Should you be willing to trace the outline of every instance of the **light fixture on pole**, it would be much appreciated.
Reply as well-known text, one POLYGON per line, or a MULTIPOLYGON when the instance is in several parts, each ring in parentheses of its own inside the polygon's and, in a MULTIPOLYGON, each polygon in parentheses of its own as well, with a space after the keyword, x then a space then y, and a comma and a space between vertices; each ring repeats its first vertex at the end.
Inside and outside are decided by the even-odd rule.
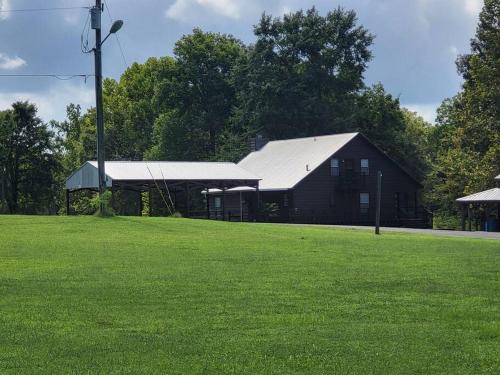
MULTIPOLYGON (((95 80, 96 102, 96 116, 97 138, 97 151, 98 171, 99 193, 101 198, 106 189, 105 161, 104 146, 104 130, 103 107, 102 84, 102 54, 101 49, 102 45, 110 35, 116 33, 123 25, 123 20, 118 20, 113 23, 107 36, 101 42, 101 14, 103 9, 101 0, 96 0, 95 6, 90 10, 91 14, 91 27, 96 31, 96 45, 94 49, 95 65, 95 80)), ((100 198, 100 212, 103 212, 103 200, 100 198)))

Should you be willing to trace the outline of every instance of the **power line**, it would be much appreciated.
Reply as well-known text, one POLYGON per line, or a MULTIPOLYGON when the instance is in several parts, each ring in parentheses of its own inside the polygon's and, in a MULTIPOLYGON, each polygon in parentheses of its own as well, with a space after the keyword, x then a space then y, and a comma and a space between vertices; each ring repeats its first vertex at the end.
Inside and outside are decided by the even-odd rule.
MULTIPOLYGON (((119 37, 117 33, 114 34, 119 48, 121 53, 122 59, 126 69, 128 66, 128 64, 123 51, 121 43, 119 37)), ((109 2, 105 2, 104 5, 106 9, 107 13, 111 23, 114 21, 111 15, 109 8, 107 4, 109 2)))
POLYGON ((84 9, 89 9, 89 7, 79 6, 81 7, 59 7, 39 8, 34 8, 14 9, 10 9, 0 10, 0 13, 17 13, 28 12, 49 11, 69 10, 84 9))
POLYGON ((0 77, 20 77, 24 78, 29 77, 40 77, 55 78, 61 80, 68 80, 76 78, 82 78, 86 81, 88 77, 91 77, 95 75, 91 74, 75 74, 71 75, 57 74, 0 74, 0 77))

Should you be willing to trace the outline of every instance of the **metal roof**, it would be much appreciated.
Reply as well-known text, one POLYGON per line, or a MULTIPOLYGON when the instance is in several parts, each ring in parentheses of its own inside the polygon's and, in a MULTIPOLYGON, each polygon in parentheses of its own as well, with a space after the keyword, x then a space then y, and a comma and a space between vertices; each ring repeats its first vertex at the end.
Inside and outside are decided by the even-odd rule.
MULTIPOLYGON (((156 180, 179 181, 258 181, 259 177, 233 163, 227 162, 182 162, 160 161, 105 161, 105 170, 108 181, 106 185, 111 186, 113 181, 152 181, 156 180)), ((97 173, 97 161, 88 161, 66 180, 66 189, 96 188, 98 184, 97 173)))
POLYGON ((495 188, 480 192, 460 198, 455 201, 463 203, 476 203, 485 202, 483 203, 492 202, 500 202, 500 188, 495 188))
POLYGON ((238 163, 238 166, 243 168, 254 174, 262 179, 259 184, 260 190, 284 190, 292 188, 303 179, 360 133, 346 133, 342 134, 274 141, 269 142, 261 149, 251 153, 238 163))
POLYGON ((495 181, 499 181, 500 183, 500 175, 499 175, 495 177, 495 181))

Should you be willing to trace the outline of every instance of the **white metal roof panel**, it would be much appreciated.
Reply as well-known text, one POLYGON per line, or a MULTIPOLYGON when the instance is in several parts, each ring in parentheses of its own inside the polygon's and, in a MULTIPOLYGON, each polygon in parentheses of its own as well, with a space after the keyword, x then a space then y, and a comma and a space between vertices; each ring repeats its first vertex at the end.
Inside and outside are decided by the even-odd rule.
MULTIPOLYGON (((233 163, 227 162, 188 162, 166 161, 105 161, 105 171, 107 176, 114 180, 149 180, 153 179, 162 180, 164 179, 169 180, 256 180, 260 179, 250 172, 233 163)), ((97 161, 89 161, 90 164, 97 168, 97 161)))
MULTIPOLYGON (((112 181, 139 181, 166 180, 174 181, 179 180, 196 180, 200 181, 207 180, 237 180, 256 181, 260 179, 257 176, 233 163, 225 162, 181 162, 159 161, 105 161, 105 170, 108 180, 108 186, 111 186, 112 181)), ((89 188, 96 188, 98 183, 97 174, 97 161, 88 161, 67 179, 66 184, 66 189, 89 188)))
POLYGON ((500 188, 494 188, 492 189, 480 192, 460 198, 455 201, 463 203, 486 202, 500 202, 500 188))
POLYGON ((259 184, 260 190, 283 190, 292 188, 326 160, 355 137, 359 133, 346 133, 341 134, 313 137, 274 141, 269 142, 261 149, 251 153, 238 163, 239 166, 254 174, 262 179, 259 184))
POLYGON ((500 183, 500 175, 499 175, 495 177, 495 181, 499 181, 500 183))

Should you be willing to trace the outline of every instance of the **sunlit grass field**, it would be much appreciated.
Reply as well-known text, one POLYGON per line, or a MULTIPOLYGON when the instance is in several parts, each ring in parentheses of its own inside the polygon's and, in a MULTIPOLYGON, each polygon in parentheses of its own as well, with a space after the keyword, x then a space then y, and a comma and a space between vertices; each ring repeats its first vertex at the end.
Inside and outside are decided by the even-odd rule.
POLYGON ((346 374, 500 374, 500 242, 496 241, 395 234, 376 236, 369 232, 315 227, 213 222, 183 219, 153 218, 40 217, 0 216, 0 373, 7 374, 346 374))

